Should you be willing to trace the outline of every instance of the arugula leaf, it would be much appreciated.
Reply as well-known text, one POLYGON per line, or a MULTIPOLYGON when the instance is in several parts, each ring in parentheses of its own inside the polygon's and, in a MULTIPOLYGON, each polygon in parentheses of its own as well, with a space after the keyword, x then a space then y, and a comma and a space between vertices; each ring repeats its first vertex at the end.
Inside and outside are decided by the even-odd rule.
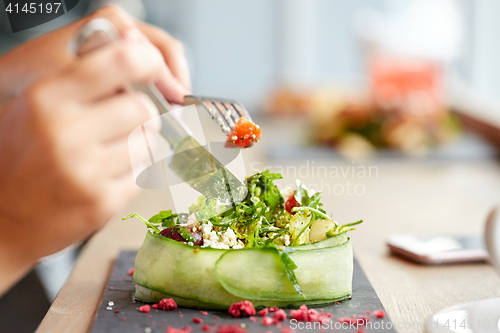
POLYGON ((320 204, 321 194, 323 193, 319 192, 318 192, 313 195, 313 196, 309 198, 308 203, 307 201, 306 206, 312 208, 316 209, 318 208, 320 204))
POLYGON ((296 212, 308 210, 325 219, 332 220, 335 226, 338 227, 338 224, 330 217, 323 212, 318 209, 316 209, 308 207, 294 207, 293 209, 292 207, 292 212, 296 212))
POLYGON ((363 221, 364 220, 360 220, 358 221, 342 225, 342 227, 357 225, 362 223, 363 221))
POLYGON ((282 175, 275 173, 270 173, 268 169, 264 171, 255 174, 247 178, 249 186, 249 193, 245 202, 249 201, 255 205, 259 202, 263 202, 265 204, 266 208, 264 215, 268 221, 273 221, 284 212, 284 200, 277 186, 272 182, 277 179, 282 179, 282 175))
POLYGON ((328 237, 333 237, 343 233, 345 233, 349 231, 356 230, 352 226, 359 224, 363 222, 363 220, 359 220, 359 221, 354 222, 343 225, 339 227, 338 226, 327 231, 325 234, 328 237))
POLYGON ((160 233, 160 231, 158 227, 152 224, 147 220, 137 213, 132 213, 127 216, 122 218, 122 220, 130 219, 131 218, 136 217, 143 222, 146 226, 154 231, 154 232, 159 233, 160 233))
POLYGON ((190 214, 194 214, 197 220, 200 222, 207 220, 217 215, 217 201, 212 198, 208 198, 203 195, 197 198, 197 203, 190 206, 189 209, 190 214))
POLYGON ((226 216, 221 219, 216 217, 213 217, 208 220, 214 225, 223 227, 227 227, 231 226, 235 221, 236 223, 236 219, 231 215, 232 216, 226 216))
POLYGON ((176 227, 174 227, 175 231, 177 231, 182 238, 189 242, 195 242, 195 239, 191 233, 188 229, 180 226, 176 227))
POLYGON ((309 201, 309 196, 307 190, 307 188, 302 184, 300 180, 296 179, 296 190, 294 194, 294 196, 297 202, 302 206, 307 206, 307 205, 309 201))
POLYGON ((158 224, 162 223, 162 227, 167 228, 175 225, 175 223, 174 218, 178 216, 178 214, 173 214, 171 210, 167 210, 169 211, 161 211, 157 214, 150 218, 149 221, 151 223, 158 224))

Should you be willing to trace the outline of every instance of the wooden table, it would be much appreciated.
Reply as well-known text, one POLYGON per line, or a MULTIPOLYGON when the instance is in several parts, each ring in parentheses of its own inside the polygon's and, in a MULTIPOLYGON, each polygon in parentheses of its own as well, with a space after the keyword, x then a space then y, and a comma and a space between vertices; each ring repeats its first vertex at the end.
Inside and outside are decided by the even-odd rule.
MULTIPOLYGON (((394 323, 410 323, 411 329, 402 328, 397 331, 424 332, 426 321, 433 312, 458 303, 493 297, 500 297, 500 278, 488 264, 474 264, 428 267, 415 264, 388 255, 385 241, 389 235, 397 233, 427 234, 444 233, 466 234, 481 233, 488 212, 496 203, 500 203, 500 168, 494 161, 451 163, 416 161, 411 162, 399 160, 385 161, 374 160, 366 162, 366 167, 372 166, 372 176, 363 178, 349 171, 343 176, 341 166, 345 172, 354 165, 349 161, 327 160, 309 161, 309 175, 305 174, 307 161, 266 161, 263 156, 264 141, 261 148, 253 148, 245 153, 247 175, 268 165, 272 171, 281 171, 279 165, 285 168, 285 178, 279 184, 294 183, 293 170, 302 171, 302 175, 296 175, 307 184, 317 184, 327 192, 329 187, 338 193, 325 194, 323 201, 328 212, 333 212, 334 218, 343 224, 363 218, 365 222, 356 231, 351 233, 355 253, 362 266, 394 323), (351 184, 351 192, 358 183, 358 194, 364 189, 363 195, 347 194, 348 180, 351 184), (332 171, 335 166, 340 173, 338 177, 333 177, 332 171), (325 176, 324 169, 318 166, 325 166, 329 171, 325 176), (340 183, 344 188, 344 193, 340 194, 340 183)), ((87 332, 91 327, 115 258, 121 249, 138 249, 142 242, 147 229, 137 220, 121 221, 120 217, 135 211, 147 217, 172 206, 165 190, 143 190, 138 197, 119 213, 99 232, 86 245, 72 273, 39 327, 38 332, 87 332)))

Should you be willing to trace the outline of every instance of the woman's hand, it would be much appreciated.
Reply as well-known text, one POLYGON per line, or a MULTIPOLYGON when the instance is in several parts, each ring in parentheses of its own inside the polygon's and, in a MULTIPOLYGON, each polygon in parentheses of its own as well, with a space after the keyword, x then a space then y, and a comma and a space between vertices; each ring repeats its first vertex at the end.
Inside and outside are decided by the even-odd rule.
POLYGON ((30 84, 65 67, 76 59, 68 47, 79 31, 88 21, 97 18, 106 18, 112 22, 122 36, 129 28, 136 28, 160 51, 167 66, 158 75, 155 82, 158 88, 170 102, 182 104, 184 96, 190 93, 191 86, 188 65, 185 57, 182 43, 159 28, 141 22, 135 21, 119 8, 114 6, 106 6, 92 14, 73 23, 28 42, 13 50, 0 58, 0 103, 19 95, 30 84))
MULTIPOLYGON (((129 144, 145 146, 143 136, 128 138, 133 129, 157 115, 158 111, 147 97, 141 93, 125 90, 131 83, 157 81, 167 71, 163 56, 154 45, 137 40, 138 31, 129 30, 124 32, 126 39, 117 43, 101 48, 73 61, 63 69, 34 83, 16 98, 2 105, 0 111, 0 295, 36 263, 39 258, 56 252, 73 243, 84 239, 100 228, 107 219, 125 204, 138 188, 132 175, 129 154, 129 144)), ((153 124, 146 130, 159 131, 159 124, 153 124)), ((143 159, 149 158, 146 151, 143 159)))

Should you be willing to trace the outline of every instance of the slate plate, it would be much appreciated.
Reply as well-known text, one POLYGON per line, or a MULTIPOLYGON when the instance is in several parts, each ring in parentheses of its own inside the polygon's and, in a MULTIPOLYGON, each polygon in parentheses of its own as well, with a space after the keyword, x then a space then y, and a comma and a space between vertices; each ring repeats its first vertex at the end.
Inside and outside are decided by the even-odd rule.
MULTIPOLYGON (((134 262, 137 251, 122 251, 116 262, 109 280, 92 329, 92 333, 105 333, 118 332, 122 333, 135 332, 165 332, 167 327, 181 328, 188 325, 192 327, 192 332, 203 332, 201 329, 202 325, 193 323, 193 317, 203 318, 203 322, 210 325, 210 332, 217 332, 219 326, 228 324, 244 326, 249 333, 256 332, 281 332, 284 327, 289 326, 297 332, 330 331, 334 327, 336 331, 351 332, 395 332, 388 317, 380 319, 366 313, 384 308, 361 268, 358 262, 354 260, 353 289, 353 295, 352 299, 326 306, 316 307, 317 312, 321 309, 332 314, 333 320, 331 324, 323 324, 323 329, 317 323, 315 330, 313 326, 305 327, 313 323, 298 323, 294 321, 287 320, 279 328, 274 325, 265 327, 261 323, 261 318, 257 313, 258 322, 253 322, 248 318, 232 318, 226 312, 218 311, 208 311, 208 315, 203 315, 199 310, 183 308, 168 312, 159 310, 151 309, 150 313, 141 313, 138 309, 141 304, 133 302, 134 284, 127 271, 134 266, 134 262), (336 320, 341 317, 350 317, 362 315, 370 317, 370 322, 364 327, 357 329, 346 324, 342 328, 336 320)), ((288 317, 290 312, 286 309, 288 317)))

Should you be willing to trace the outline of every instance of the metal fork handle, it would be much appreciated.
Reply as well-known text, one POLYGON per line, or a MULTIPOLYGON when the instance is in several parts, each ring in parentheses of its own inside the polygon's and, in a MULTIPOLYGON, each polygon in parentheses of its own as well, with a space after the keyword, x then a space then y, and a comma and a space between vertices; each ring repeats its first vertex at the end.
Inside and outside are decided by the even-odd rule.
MULTIPOLYGON (((192 136, 189 130, 184 123, 175 113, 171 113, 167 120, 165 117, 161 117, 161 129, 160 133, 174 149, 188 135, 192 136)), ((153 83, 146 84, 138 82, 133 84, 135 89, 144 93, 148 96, 155 105, 161 115, 166 113, 172 111, 172 107, 166 100, 153 83)))
MULTIPOLYGON (((108 44, 117 42, 121 38, 114 25, 109 20, 102 18, 98 18, 88 22, 80 31, 72 46, 74 53, 79 56, 108 44)), ((181 119, 174 114, 167 118, 161 116, 162 125, 161 134, 174 149, 186 136, 192 136, 189 130, 181 119)), ((131 85, 136 90, 138 90, 146 94, 156 106, 160 114, 164 114, 168 112, 172 111, 172 107, 158 90, 155 85, 151 83, 147 84, 141 82, 137 82, 131 85)))

